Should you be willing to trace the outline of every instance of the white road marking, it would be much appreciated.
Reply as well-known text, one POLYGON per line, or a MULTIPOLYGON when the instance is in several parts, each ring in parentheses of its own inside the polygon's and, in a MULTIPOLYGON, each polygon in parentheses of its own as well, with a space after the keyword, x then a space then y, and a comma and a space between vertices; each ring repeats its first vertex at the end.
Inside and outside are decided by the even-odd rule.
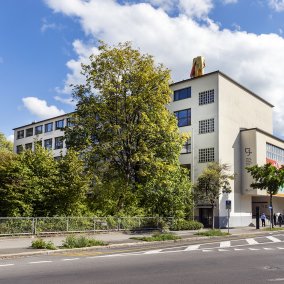
POLYGON ((214 252, 212 250, 208 250, 204 249, 204 250, 201 251, 203 252, 214 252))
POLYGON ((221 242, 220 243, 220 248, 229 247, 231 246, 231 242, 229 241, 223 241, 221 242))
POLYGON ((184 251, 188 251, 197 250, 199 249, 200 245, 192 245, 188 246, 188 247, 184 249, 184 251))
POLYGON ((280 250, 284 250, 284 247, 276 247, 280 250))
POLYGON ((73 258, 69 259, 62 259, 62 261, 72 261, 80 259, 78 258, 73 258))
POLYGON ((247 243, 251 245, 259 244, 256 240, 252 238, 248 238, 247 240, 246 238, 247 243))
POLYGON ((281 242, 281 240, 272 236, 267 236, 267 238, 274 242, 281 242))
POLYGON ((54 261, 38 261, 36 262, 29 262, 29 264, 37 264, 46 263, 50 263, 54 261))
POLYGON ((267 281, 274 282, 280 281, 284 281, 284 278, 275 278, 273 279, 267 279, 267 281))
POLYGON ((144 254, 156 254, 161 252, 162 250, 163 249, 160 249, 156 250, 152 250, 144 252, 144 254))
POLYGON ((2 267, 13 266, 15 264, 4 264, 0 265, 0 267, 2 267))
POLYGON ((223 252, 228 251, 230 250, 222 249, 218 249, 219 252, 223 252))
POLYGON ((253 248, 249 248, 249 250, 254 251, 260 250, 261 249, 253 248))
POLYGON ((274 250, 274 248, 262 248, 265 250, 274 250))
POLYGON ((238 251, 242 251, 246 249, 240 249, 236 248, 233 250, 238 251))

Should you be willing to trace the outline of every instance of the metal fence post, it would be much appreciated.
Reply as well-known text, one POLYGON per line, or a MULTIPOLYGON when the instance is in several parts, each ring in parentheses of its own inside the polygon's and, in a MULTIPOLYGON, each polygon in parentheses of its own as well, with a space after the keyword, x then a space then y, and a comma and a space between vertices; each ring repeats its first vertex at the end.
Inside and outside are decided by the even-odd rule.
POLYGON ((68 233, 69 230, 69 218, 67 216, 66 221, 66 229, 68 233))

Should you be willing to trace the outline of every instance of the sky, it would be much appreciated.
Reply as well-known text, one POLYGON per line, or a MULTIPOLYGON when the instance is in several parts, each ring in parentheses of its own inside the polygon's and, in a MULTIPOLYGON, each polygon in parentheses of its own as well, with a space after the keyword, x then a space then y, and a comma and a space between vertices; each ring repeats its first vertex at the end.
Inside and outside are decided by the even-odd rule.
POLYGON ((98 53, 98 41, 102 40, 110 45, 116 45, 120 42, 131 41, 134 48, 139 48, 141 52, 153 55, 157 63, 162 63, 171 70, 173 82, 188 79, 193 58, 200 55, 205 57, 206 64, 205 73, 219 70, 274 105, 273 116, 274 134, 284 140, 284 0, 131 0, 1 0, 0 5, 0 130, 9 140, 13 139, 13 129, 29 123, 70 112, 75 109, 75 103, 72 99, 72 84, 79 84, 84 81, 80 73, 82 63, 88 63, 89 55, 98 53))

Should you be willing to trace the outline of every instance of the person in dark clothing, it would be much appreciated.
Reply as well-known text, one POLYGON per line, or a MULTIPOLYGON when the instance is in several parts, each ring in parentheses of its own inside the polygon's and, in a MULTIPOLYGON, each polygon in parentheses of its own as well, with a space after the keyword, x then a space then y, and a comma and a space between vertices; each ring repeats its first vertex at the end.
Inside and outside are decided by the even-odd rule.
POLYGON ((262 223, 262 227, 265 227, 265 224, 266 216, 263 212, 260 217, 262 223))
POLYGON ((280 213, 278 217, 278 221, 280 228, 281 226, 283 221, 283 217, 281 213, 280 213))

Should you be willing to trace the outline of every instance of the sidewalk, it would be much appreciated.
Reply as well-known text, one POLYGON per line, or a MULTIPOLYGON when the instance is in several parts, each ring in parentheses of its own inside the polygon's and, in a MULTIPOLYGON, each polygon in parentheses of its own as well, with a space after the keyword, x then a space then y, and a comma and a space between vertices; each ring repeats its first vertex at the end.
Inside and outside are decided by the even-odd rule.
MULTIPOLYGON (((35 254, 42 253, 42 250, 31 249, 31 245, 33 240, 38 238, 35 236, 20 236, 18 237, 0 237, 0 259, 6 257, 15 257, 23 255, 30 255, 35 254)), ((88 237, 93 238, 104 241, 112 246, 137 244, 141 244, 141 241, 130 239, 132 237, 138 237, 149 236, 153 232, 133 233, 118 231, 120 232, 115 232, 105 232, 94 234, 89 234, 88 237)), ((240 228, 231 228, 229 231, 232 236, 248 235, 261 234, 268 234, 272 232, 267 231, 257 230, 253 227, 242 227, 240 228)), ((204 238, 209 239, 208 237, 202 237, 194 235, 197 231, 175 231, 173 233, 179 236, 184 240, 193 241, 204 238)), ((63 240, 65 240, 66 235, 57 235, 55 236, 47 236, 49 237, 40 236, 46 241, 51 241, 57 246, 61 246, 63 240)), ((221 231, 226 232, 229 230, 227 229, 221 229, 221 231)), ((200 230, 205 231, 206 229, 200 230)))

